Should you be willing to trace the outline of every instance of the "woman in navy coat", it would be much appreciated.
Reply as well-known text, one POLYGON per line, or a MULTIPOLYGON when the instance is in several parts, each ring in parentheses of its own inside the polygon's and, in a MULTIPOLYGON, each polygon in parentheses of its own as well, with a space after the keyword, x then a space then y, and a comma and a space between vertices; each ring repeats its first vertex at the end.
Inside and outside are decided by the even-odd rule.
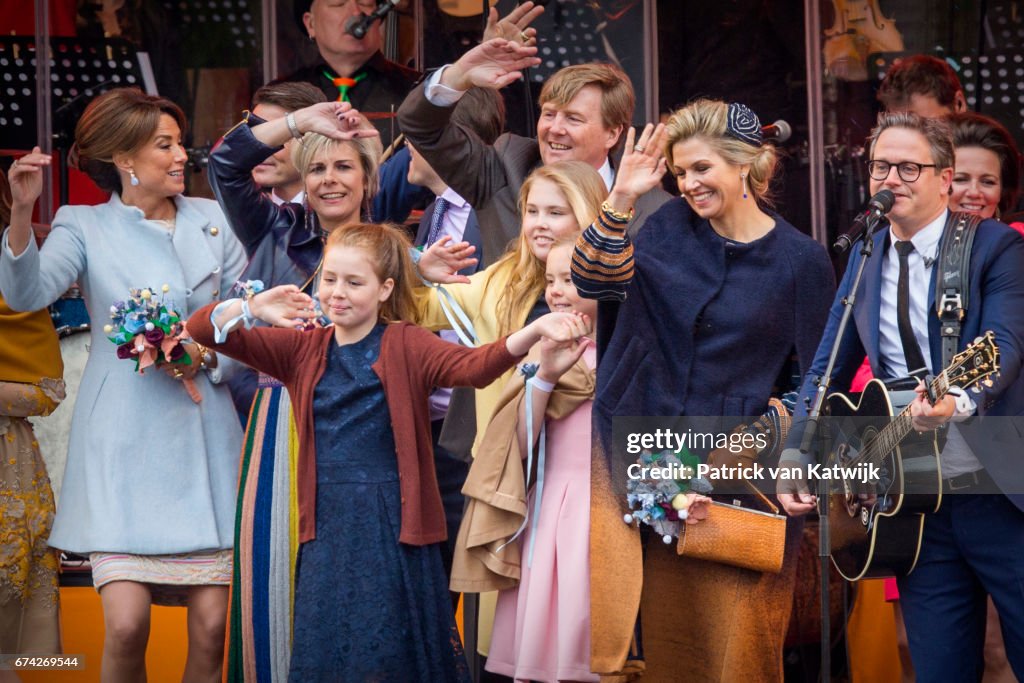
POLYGON ((790 522, 782 573, 772 574, 677 556, 674 548, 655 538, 641 555, 641 535, 624 524, 626 462, 614 459, 608 446, 614 416, 758 416, 766 410, 777 381, 795 350, 802 373, 813 358, 835 288, 831 265, 823 248, 769 209, 768 192, 777 159, 774 147, 762 143, 760 121, 743 105, 701 99, 675 112, 665 126, 647 127, 634 146, 631 133, 616 182, 599 219, 579 238, 574 264, 574 281, 582 295, 601 300, 598 314, 600 361, 594 411, 596 443, 592 520, 592 614, 594 670, 603 673, 641 667, 631 654, 630 643, 639 612, 647 680, 731 681, 736 680, 782 681, 782 648, 791 604, 799 525, 790 522), (633 249, 626 231, 636 197, 666 169, 663 154, 683 197, 667 203, 644 224, 633 249), (611 553, 618 562, 601 561, 611 553))

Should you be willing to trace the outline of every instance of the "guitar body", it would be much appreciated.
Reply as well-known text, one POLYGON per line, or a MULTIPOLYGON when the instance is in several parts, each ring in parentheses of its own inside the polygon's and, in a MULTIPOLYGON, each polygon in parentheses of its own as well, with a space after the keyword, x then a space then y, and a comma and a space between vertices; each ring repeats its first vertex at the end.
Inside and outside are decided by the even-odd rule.
MULTIPOLYGON (((828 479, 829 519, 832 560, 840 574, 848 580, 909 575, 916 564, 923 528, 925 513, 936 511, 941 503, 941 475, 938 445, 933 431, 922 436, 912 432, 890 451, 870 460, 880 467, 881 478, 878 484, 867 484, 858 479, 828 479)), ((833 425, 833 447, 826 466, 852 467, 867 445, 892 423, 895 413, 885 385, 880 380, 872 380, 866 386, 856 407, 843 394, 833 394, 828 399, 829 424, 833 425)))

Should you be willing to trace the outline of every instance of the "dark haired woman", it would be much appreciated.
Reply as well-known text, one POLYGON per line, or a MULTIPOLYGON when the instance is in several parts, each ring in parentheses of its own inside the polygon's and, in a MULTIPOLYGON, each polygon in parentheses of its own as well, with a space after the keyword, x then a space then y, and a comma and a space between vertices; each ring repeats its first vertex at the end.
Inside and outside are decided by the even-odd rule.
POLYGON ((953 129, 953 141, 955 152, 955 164, 949 203, 950 210, 976 213, 983 218, 999 218, 1014 211, 1020 190, 1022 158, 1013 138, 1004 126, 989 117, 972 112, 964 112, 948 117, 953 129))
MULTIPOLYGON (((241 434, 227 388, 217 385, 231 364, 194 342, 184 344, 192 364, 137 375, 130 362, 118 359, 115 345, 104 338, 102 323, 96 322, 72 424, 67 465, 50 546, 89 555, 104 611, 105 631, 102 678, 107 681, 144 678, 151 603, 188 605, 188 647, 185 681, 220 681, 241 434), (193 379, 203 400, 195 404, 181 382, 193 379)), ((61 207, 42 250, 31 240, 30 212, 40 193, 46 157, 37 150, 19 160, 11 181, 13 201, 11 223, 0 246, 0 291, 12 309, 37 310, 51 303, 78 281, 92 321, 104 321, 113 302, 126 299, 131 288, 168 286, 167 298, 183 318, 229 290, 244 267, 244 254, 215 201, 183 197, 186 154, 181 142, 185 116, 172 102, 131 89, 114 89, 92 101, 78 123, 75 134, 80 168, 112 196, 105 205, 61 207)))
POLYGON ((768 209, 767 194, 776 164, 774 147, 762 144, 760 123, 752 111, 739 104, 699 99, 674 113, 665 126, 648 127, 635 143, 630 130, 620 173, 599 218, 578 240, 572 278, 582 296, 599 299, 599 341, 603 347, 593 410, 597 440, 592 477, 591 537, 592 665, 597 673, 612 673, 630 666, 630 643, 639 610, 646 681, 782 681, 782 646, 791 605, 800 524, 788 523, 784 564, 779 574, 677 556, 675 548, 654 539, 642 554, 640 534, 623 523, 626 466, 608 454, 613 416, 755 416, 765 412, 774 386, 795 349, 802 371, 808 367, 817 348, 834 292, 834 277, 825 249, 768 209), (645 224, 633 248, 626 231, 637 198, 665 172, 662 153, 683 197, 664 204, 645 224), (638 165, 649 170, 647 176, 631 170, 638 165))

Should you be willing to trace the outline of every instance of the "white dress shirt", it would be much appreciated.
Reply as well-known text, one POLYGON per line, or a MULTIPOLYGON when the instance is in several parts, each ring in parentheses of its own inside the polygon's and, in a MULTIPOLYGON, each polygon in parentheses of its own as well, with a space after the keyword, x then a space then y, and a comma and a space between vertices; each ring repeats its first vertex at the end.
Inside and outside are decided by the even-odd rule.
MULTIPOLYGON (((909 310, 914 335, 926 361, 931 359, 928 331, 928 319, 933 303, 929 298, 930 283, 934 275, 933 269, 938 257, 938 249, 949 211, 943 211, 941 215, 910 238, 915 250, 908 255, 910 305, 909 310)), ((906 376, 908 371, 897 320, 897 295, 899 263, 895 236, 890 233, 889 248, 885 251, 882 269, 879 321, 879 363, 886 377, 897 378, 906 376)), ((974 456, 954 424, 950 424, 947 442, 941 454, 942 476, 948 478, 981 469, 982 465, 974 456)), ((957 398, 955 417, 964 417, 973 413, 976 407, 969 396, 958 390, 950 390, 957 398)))

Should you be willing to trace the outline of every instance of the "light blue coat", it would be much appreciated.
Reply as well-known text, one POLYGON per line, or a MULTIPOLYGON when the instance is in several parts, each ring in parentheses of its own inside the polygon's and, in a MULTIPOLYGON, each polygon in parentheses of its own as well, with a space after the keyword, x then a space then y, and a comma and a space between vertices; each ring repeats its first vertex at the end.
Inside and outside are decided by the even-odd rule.
POLYGON ((89 354, 73 416, 67 463, 50 546, 81 553, 95 551, 160 554, 232 547, 238 463, 243 434, 226 385, 215 384, 232 364, 220 356, 218 369, 195 377, 203 402, 195 404, 180 382, 153 368, 137 375, 132 361, 117 359, 115 346, 103 333, 112 303, 128 298, 130 288, 170 286, 167 296, 184 319, 208 302, 225 297, 245 265, 244 252, 215 201, 176 196, 177 218, 173 235, 161 224, 145 220, 141 209, 124 205, 116 193, 104 206, 63 206, 54 217, 53 229, 40 252, 33 242, 15 259, 4 235, 0 255, 0 292, 15 310, 39 310, 52 302, 78 281, 92 322, 89 354))

